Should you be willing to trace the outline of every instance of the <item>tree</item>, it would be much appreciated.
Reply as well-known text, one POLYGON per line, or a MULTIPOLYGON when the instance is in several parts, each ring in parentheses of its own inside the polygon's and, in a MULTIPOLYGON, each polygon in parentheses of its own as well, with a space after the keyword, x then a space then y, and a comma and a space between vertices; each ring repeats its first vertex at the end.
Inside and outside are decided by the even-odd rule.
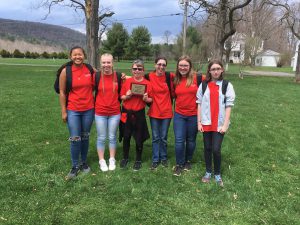
MULTIPOLYGON (((265 4, 267 4, 278 7, 280 9, 281 17, 280 15, 280 20, 286 24, 293 34, 298 40, 298 43, 300 42, 300 3, 298 2, 289 3, 289 1, 285 0, 286 1, 280 0, 265 0, 265 4)), ((300 84, 300 44, 298 44, 298 50, 297 60, 296 64, 295 81, 300 84)))
POLYGON ((103 19, 107 17, 111 17, 115 12, 107 12, 103 14, 99 15, 99 0, 46 0, 42 0, 41 6, 48 8, 48 13, 45 18, 51 13, 51 9, 56 5, 60 5, 72 7, 76 10, 82 10, 85 16, 86 30, 86 36, 87 58, 88 62, 92 65, 97 68, 99 64, 99 56, 98 52, 99 46, 99 24, 103 19))
POLYGON ((24 57, 24 53, 22 53, 17 49, 15 49, 13 53, 13 57, 18 58, 23 58, 24 57))
POLYGON ((168 30, 165 31, 163 36, 165 40, 165 44, 169 45, 170 37, 172 33, 168 30))
POLYGON ((212 54, 213 58, 221 60, 223 57, 224 51, 225 41, 236 32, 236 26, 237 22, 241 20, 241 12, 240 14, 241 9, 248 5, 252 0, 242 0, 238 1, 234 0, 227 0, 213 1, 213 2, 206 0, 193 0, 194 5, 192 7, 195 11, 191 14, 195 16, 195 13, 201 9, 205 10, 208 16, 208 18, 212 19, 212 24, 215 29, 214 46, 214 50, 212 54))
POLYGON ((0 55, 4 58, 8 58, 12 56, 11 55, 10 52, 7 51, 3 49, 0 51, 0 55))
POLYGON ((128 41, 128 46, 126 51, 128 56, 132 56, 136 58, 138 58, 142 56, 149 56, 150 54, 150 50, 151 36, 148 30, 145 26, 140 26, 134 29, 133 29, 132 33, 128 41))
POLYGON ((121 23, 114 23, 111 29, 108 30, 107 35, 107 40, 103 42, 103 46, 104 50, 108 50, 112 55, 117 57, 119 62, 120 59, 125 53, 126 46, 129 36, 126 30, 121 23))

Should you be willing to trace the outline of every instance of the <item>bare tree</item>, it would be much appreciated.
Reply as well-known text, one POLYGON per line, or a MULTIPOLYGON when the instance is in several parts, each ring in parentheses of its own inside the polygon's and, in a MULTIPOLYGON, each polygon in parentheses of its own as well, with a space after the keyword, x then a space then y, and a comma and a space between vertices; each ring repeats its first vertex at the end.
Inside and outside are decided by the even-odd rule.
POLYGON ((172 34, 171 31, 167 30, 164 32, 163 38, 164 36, 165 42, 168 46, 169 44, 169 42, 171 34, 172 34))
MULTIPOLYGON (((298 40, 299 43, 300 41, 300 3, 298 2, 294 2, 290 3, 290 1, 286 0, 265 0, 265 4, 267 4, 278 7, 278 8, 281 12, 281 16, 280 20, 286 23, 286 24, 289 28, 293 34, 298 40)), ((298 83, 300 83, 300 44, 298 44, 298 52, 296 65, 295 80, 298 83)))
MULTIPOLYGON (((97 68, 99 63, 99 57, 98 53, 99 45, 99 23, 107 17, 111 17, 115 12, 106 12, 102 14, 99 14, 99 0, 44 0, 41 2, 41 6, 49 8, 46 17, 50 14, 52 9, 55 5, 59 5, 66 6, 73 8, 77 11, 77 10, 81 10, 85 14, 86 32, 86 36, 87 58, 88 62, 92 65, 97 68)), ((100 31, 100 33, 102 32, 104 31, 100 31)))
POLYGON ((213 18, 213 26, 215 29, 214 36, 215 34, 214 43, 214 51, 211 57, 216 58, 221 60, 225 51, 224 46, 226 40, 236 32, 236 25, 241 19, 241 9, 248 5, 252 0, 238 0, 240 1, 232 0, 222 0, 218 1, 200 0, 192 0, 193 4, 192 7, 194 11, 193 15, 201 9, 205 10, 208 14, 208 18, 213 18))

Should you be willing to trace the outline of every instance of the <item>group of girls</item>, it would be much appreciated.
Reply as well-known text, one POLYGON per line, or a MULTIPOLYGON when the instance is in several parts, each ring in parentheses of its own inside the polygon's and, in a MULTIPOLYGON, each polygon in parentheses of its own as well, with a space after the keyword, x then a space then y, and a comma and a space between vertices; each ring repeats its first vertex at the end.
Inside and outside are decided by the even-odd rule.
POLYGON ((149 105, 148 115, 150 120, 152 135, 152 163, 150 169, 155 170, 160 164, 164 167, 168 167, 167 140, 169 127, 172 117, 175 139, 175 148, 176 164, 173 170, 174 176, 180 176, 183 172, 191 169, 191 163, 196 146, 196 138, 198 131, 203 132, 204 150, 204 155, 206 167, 206 171, 201 180, 205 183, 209 183, 213 172, 217 183, 223 187, 223 182, 220 174, 221 160, 221 145, 229 124, 231 110, 236 96, 232 85, 229 81, 225 95, 222 91, 222 86, 224 71, 222 63, 216 60, 209 63, 206 76, 198 88, 197 73, 193 72, 191 59, 185 55, 178 59, 175 73, 166 72, 167 59, 159 56, 155 61, 155 70, 146 75, 143 60, 135 60, 131 66, 132 77, 121 76, 123 80, 120 84, 116 73, 113 69, 113 56, 109 54, 102 54, 100 61, 100 80, 95 88, 95 74, 91 74, 84 63, 85 55, 84 50, 80 47, 73 47, 70 52, 70 57, 72 61, 72 90, 66 94, 66 69, 62 71, 60 77, 60 101, 63 122, 67 122, 70 135, 70 147, 72 163, 72 168, 67 177, 69 179, 76 177, 80 171, 87 173, 91 170, 87 163, 87 156, 89 144, 89 136, 92 123, 95 117, 97 133, 97 148, 100 171, 116 170, 116 160, 117 130, 119 126, 120 140, 123 139, 123 157, 120 161, 120 168, 127 168, 129 161, 129 153, 131 136, 135 139, 136 147, 136 155, 133 170, 138 171, 142 166, 143 143, 150 137, 148 130, 145 113, 145 106, 149 105), (109 156, 108 165, 104 157, 105 142, 108 137, 109 156), (142 93, 135 93, 132 88, 133 84, 144 88, 142 93), (205 81, 207 86, 204 93, 202 86, 205 81), (97 94, 94 101, 93 92, 96 87, 97 94), (175 107, 173 115, 173 98, 175 103, 175 107), (212 171, 212 160, 214 164, 214 171, 212 171), (122 109, 119 105, 122 100, 122 109))

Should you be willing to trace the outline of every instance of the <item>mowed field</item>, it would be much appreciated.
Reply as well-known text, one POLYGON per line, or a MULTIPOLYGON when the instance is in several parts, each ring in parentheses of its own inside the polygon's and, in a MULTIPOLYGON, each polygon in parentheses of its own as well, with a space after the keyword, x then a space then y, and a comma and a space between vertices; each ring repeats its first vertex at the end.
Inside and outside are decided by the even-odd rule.
MULTIPOLYGON (((143 167, 138 173, 132 170, 135 154, 134 144, 131 150, 129 169, 121 170, 118 165, 116 171, 103 173, 99 170, 96 149, 96 131, 94 125, 91 132, 90 149, 88 159, 92 172, 86 175, 81 174, 73 181, 66 181, 65 177, 71 167, 67 126, 61 122, 58 97, 53 88, 56 70, 63 61, 43 60, 32 60, 0 59, 0 153, 0 206, 0 224, 129 224, 250 224, 300 224, 300 159, 299 155, 300 143, 300 86, 294 83, 292 78, 264 77, 250 77, 238 78, 235 72, 229 71, 226 78, 233 83, 237 96, 231 119, 231 126, 224 140, 222 150, 222 169, 224 188, 220 188, 213 182, 206 184, 201 183, 200 178, 205 172, 203 153, 202 135, 198 133, 196 150, 193 161, 193 169, 179 177, 173 176, 171 167, 175 165, 173 124, 169 127, 168 145, 170 164, 168 169, 160 167, 155 171, 148 170, 151 164, 151 139, 144 144, 143 167), (5 65, 1 63, 11 63, 23 65, 5 65), (22 64, 36 64, 31 66, 22 64)), ((129 73, 130 63, 121 62, 115 65, 118 70, 129 73)), ((119 142, 117 152, 118 164, 122 156, 122 146, 119 142)), ((153 63, 147 63, 145 68, 149 71, 153 69, 153 63)), ((170 63, 169 67, 172 72, 176 63, 170 63)))

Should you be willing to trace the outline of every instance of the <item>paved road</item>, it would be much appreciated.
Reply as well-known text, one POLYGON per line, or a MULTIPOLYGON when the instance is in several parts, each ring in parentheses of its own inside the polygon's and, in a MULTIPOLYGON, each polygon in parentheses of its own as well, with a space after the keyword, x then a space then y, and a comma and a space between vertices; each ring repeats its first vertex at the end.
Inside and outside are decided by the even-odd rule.
POLYGON ((242 71, 243 75, 261 76, 269 76, 286 77, 295 77, 295 74, 282 72, 276 72, 260 71, 242 71))

